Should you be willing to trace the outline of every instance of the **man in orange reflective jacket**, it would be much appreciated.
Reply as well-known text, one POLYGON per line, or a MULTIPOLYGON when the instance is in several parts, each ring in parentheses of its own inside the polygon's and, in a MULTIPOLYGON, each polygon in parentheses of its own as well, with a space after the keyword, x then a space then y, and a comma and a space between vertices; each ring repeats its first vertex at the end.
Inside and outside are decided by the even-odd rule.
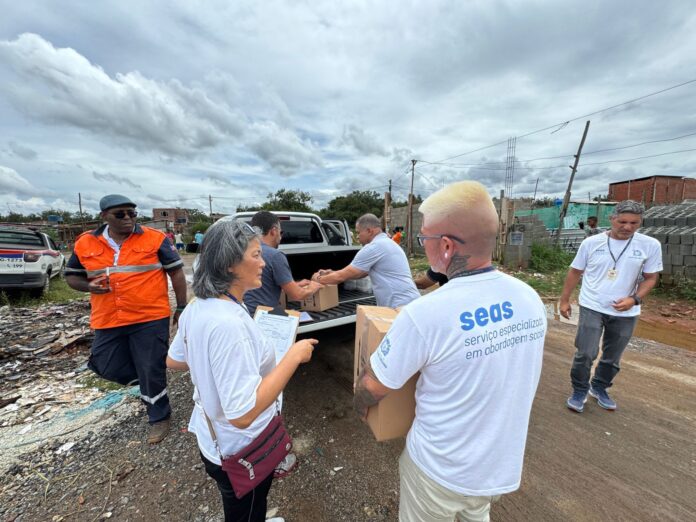
POLYGON ((136 223, 135 203, 125 196, 113 194, 100 199, 101 216, 106 223, 94 231, 86 232, 79 236, 65 271, 66 282, 71 288, 91 294, 91 325, 95 333, 88 366, 101 377, 122 384, 139 384, 142 400, 146 405, 150 426, 148 442, 155 444, 163 440, 169 432, 171 411, 167 390, 165 361, 169 342, 170 309, 166 273, 171 280, 177 304, 173 319, 175 323, 186 305, 186 283, 183 271, 183 263, 175 248, 162 232, 136 223))

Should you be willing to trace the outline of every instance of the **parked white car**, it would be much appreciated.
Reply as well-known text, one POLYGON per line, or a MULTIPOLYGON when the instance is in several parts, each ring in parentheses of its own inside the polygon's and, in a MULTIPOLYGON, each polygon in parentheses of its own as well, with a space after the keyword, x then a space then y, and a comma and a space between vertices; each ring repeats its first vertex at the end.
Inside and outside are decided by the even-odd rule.
POLYGON ((47 292, 50 284, 50 279, 60 275, 65 265, 65 259, 51 238, 44 233, 25 227, 6 225, 0 225, 0 290, 12 288, 25 289, 30 289, 34 295, 39 296, 47 292))

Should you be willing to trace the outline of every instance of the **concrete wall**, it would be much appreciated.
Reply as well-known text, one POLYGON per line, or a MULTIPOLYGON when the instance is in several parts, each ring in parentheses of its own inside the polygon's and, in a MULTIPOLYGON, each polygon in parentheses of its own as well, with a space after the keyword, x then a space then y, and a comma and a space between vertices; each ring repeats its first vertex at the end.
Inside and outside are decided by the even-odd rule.
POLYGON ((650 209, 644 214, 643 227, 640 232, 655 238, 661 243, 664 269, 661 278, 664 283, 671 284, 681 278, 696 279, 696 200, 690 200, 678 205, 657 206, 650 209))

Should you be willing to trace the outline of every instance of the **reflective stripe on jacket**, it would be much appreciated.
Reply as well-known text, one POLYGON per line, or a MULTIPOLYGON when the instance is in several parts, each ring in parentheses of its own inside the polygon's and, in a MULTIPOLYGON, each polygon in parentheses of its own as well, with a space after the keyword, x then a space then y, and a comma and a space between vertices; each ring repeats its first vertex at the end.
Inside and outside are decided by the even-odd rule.
POLYGON ((74 252, 85 269, 88 278, 94 278, 100 275, 108 275, 111 291, 105 294, 91 294, 91 327, 95 329, 103 329, 156 320, 171 316, 166 276, 158 257, 158 250, 164 238, 164 233, 147 227, 142 227, 142 233, 133 233, 121 245, 117 266, 113 265, 115 253, 101 234, 95 235, 89 232, 82 234, 76 242, 74 252))

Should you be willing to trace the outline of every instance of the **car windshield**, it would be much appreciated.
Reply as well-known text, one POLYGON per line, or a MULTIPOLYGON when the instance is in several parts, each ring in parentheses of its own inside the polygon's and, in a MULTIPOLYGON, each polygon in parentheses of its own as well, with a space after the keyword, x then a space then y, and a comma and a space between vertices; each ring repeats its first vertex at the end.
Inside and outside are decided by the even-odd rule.
POLYGON ((5 246, 24 247, 34 249, 46 248, 40 236, 32 232, 28 232, 16 230, 0 229, 0 246, 5 246))

